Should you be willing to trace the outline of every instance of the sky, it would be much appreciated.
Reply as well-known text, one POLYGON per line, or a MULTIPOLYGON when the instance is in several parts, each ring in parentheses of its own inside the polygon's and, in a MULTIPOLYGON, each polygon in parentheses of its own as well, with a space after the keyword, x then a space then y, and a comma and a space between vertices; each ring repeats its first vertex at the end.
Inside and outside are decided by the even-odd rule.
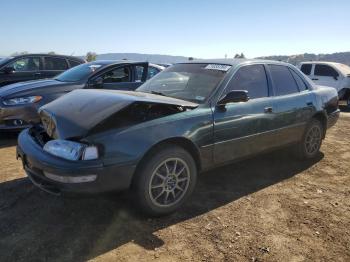
POLYGON ((179 55, 201 58, 221 58, 225 56, 232 57, 237 53, 243 52, 249 58, 271 55, 288 55, 306 53, 328 53, 350 51, 350 0, 307 0, 211 0, 135 0, 131 1, 103 0, 0 0, 0 55, 9 55, 15 52, 54 52, 62 54, 85 55, 89 50, 98 53, 137 53, 179 55))

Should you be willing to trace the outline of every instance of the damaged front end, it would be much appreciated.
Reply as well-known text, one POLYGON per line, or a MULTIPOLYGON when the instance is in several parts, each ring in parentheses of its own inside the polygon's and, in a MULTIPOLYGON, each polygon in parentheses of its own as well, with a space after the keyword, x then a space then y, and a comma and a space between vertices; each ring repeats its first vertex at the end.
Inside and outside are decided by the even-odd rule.
POLYGON ((117 131, 148 121, 183 112, 196 108, 198 104, 182 100, 151 94, 138 92, 118 91, 96 90, 78 90, 72 92, 61 98, 40 108, 39 113, 43 126, 30 129, 31 134, 43 149, 53 155, 69 160, 91 160, 98 159, 102 150, 101 145, 90 144, 85 138, 90 135, 113 129, 117 131))

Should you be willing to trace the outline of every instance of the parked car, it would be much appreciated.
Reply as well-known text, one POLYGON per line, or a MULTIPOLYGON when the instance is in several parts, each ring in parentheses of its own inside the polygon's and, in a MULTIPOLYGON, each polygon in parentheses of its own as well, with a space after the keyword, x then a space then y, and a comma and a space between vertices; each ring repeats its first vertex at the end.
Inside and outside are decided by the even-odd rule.
POLYGON ((300 68, 302 72, 306 75, 318 85, 330 86, 334 88, 338 91, 338 95, 340 100, 345 100, 350 108, 350 67, 347 65, 339 63, 329 62, 311 61, 313 62, 304 62, 300 64, 300 68))
POLYGON ((100 89, 115 89, 134 90, 149 78, 161 71, 163 67, 143 62, 117 61, 94 61, 96 62, 87 63, 77 66, 64 72, 52 79, 41 80, 18 83, 6 86, 0 89, 0 130, 16 130, 26 128, 32 124, 40 121, 37 111, 39 107, 46 104, 71 91, 77 89, 89 89, 93 88, 100 89))
POLYGON ((198 173, 238 159, 289 145, 300 158, 306 159, 315 157, 318 153, 327 129, 337 121, 339 114, 337 93, 334 88, 316 86, 310 81, 294 66, 280 62, 236 59, 234 60, 203 60, 173 65, 163 71, 134 91, 90 90, 76 90, 40 108, 39 112, 43 125, 24 130, 19 134, 17 152, 22 161, 26 172, 33 183, 49 193, 59 194, 67 192, 94 193, 132 188, 137 204, 146 212, 152 215, 163 215, 177 210, 187 199, 194 189, 198 173))
POLYGON ((41 79, 54 77, 59 74, 68 69, 86 62, 84 60, 77 57, 69 56, 58 55, 40 54, 26 54, 13 57, 8 57, 0 60, 0 87, 3 86, 14 83, 25 81, 41 79))

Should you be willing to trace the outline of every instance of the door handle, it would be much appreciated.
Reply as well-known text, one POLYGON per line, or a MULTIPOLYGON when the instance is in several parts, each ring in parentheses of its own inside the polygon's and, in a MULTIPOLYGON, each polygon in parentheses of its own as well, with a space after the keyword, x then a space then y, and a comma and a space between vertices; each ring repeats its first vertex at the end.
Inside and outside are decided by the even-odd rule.
POLYGON ((306 105, 309 106, 313 106, 313 102, 307 102, 306 105))
POLYGON ((316 78, 312 78, 312 80, 316 80, 316 81, 320 79, 316 78))
POLYGON ((264 112, 267 113, 272 113, 273 112, 273 108, 271 107, 266 107, 265 109, 264 107, 264 112))
POLYGON ((40 72, 36 72, 35 74, 34 72, 34 76, 40 76, 42 74, 40 72))

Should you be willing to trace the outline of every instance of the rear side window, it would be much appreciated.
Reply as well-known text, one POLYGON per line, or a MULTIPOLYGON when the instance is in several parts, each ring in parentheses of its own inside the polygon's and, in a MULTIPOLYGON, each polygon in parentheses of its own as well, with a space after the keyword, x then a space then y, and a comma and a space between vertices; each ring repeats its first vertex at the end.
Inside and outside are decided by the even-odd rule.
POLYGON ((80 62, 72 60, 69 60, 69 63, 71 68, 81 64, 80 62))
POLYGON ((45 57, 45 69, 48 70, 64 70, 68 69, 68 66, 66 60, 62 58, 50 57, 45 57))
POLYGON ((272 79, 274 84, 275 90, 277 96, 290 94, 299 92, 297 84, 288 68, 286 66, 274 65, 269 65, 270 70, 272 79))
POLYGON ((336 70, 331 67, 327 65, 324 65, 316 64, 315 68, 314 75, 321 76, 336 77, 340 76, 339 75, 336 70))
POLYGON ((151 66, 150 65, 148 69, 147 80, 151 78, 160 72, 161 71, 156 68, 151 66))
POLYGON ((251 65, 249 66, 245 66, 239 69, 230 82, 229 82, 227 90, 226 88, 226 93, 233 90, 244 90, 248 91, 248 95, 250 99, 259 98, 268 96, 268 87, 266 75, 265 70, 263 65, 251 65))
POLYGON ((303 91, 308 89, 308 87, 304 81, 297 73, 290 69, 291 74, 292 72, 293 77, 295 80, 298 86, 300 91, 303 91))
POLYGON ((301 69, 301 70, 305 75, 309 75, 311 74, 312 64, 302 64, 301 69))

